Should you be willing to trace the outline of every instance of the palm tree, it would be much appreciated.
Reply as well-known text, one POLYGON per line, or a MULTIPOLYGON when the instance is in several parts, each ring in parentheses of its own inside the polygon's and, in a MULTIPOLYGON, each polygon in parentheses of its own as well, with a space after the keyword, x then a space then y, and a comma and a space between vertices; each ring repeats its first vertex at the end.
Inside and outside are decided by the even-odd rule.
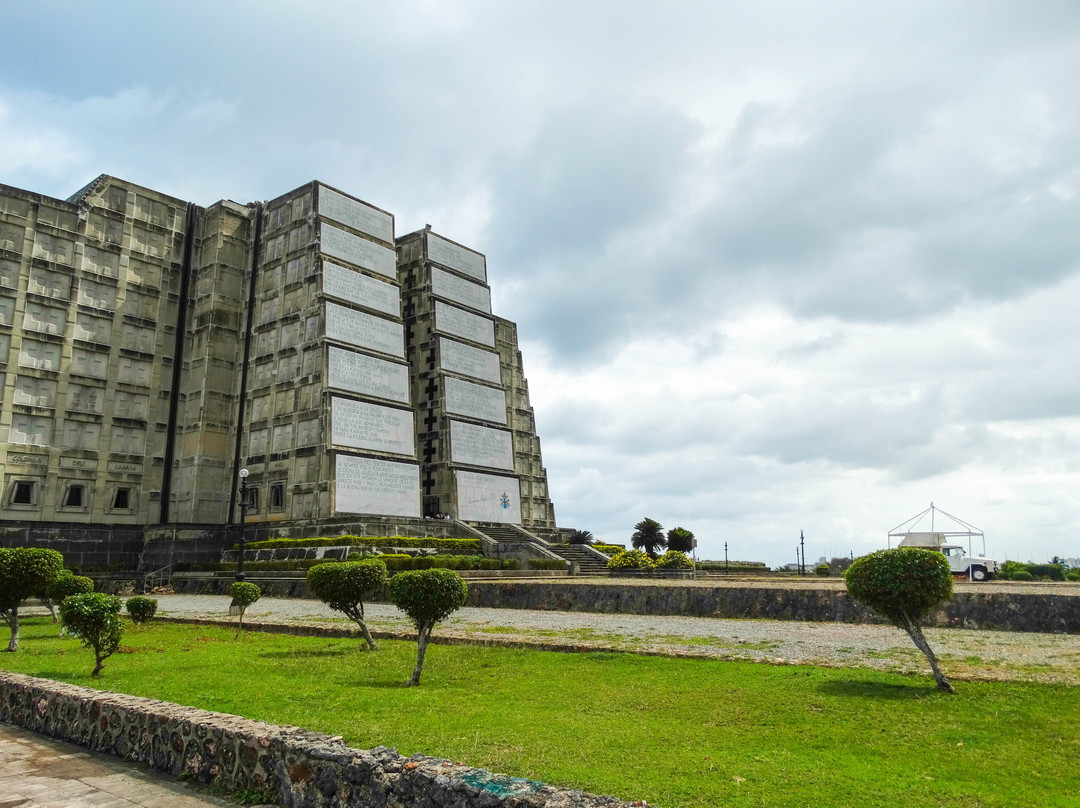
POLYGON ((568 535, 568 543, 573 544, 591 544, 595 538, 589 530, 571 529, 568 535))
POLYGON ((667 546, 669 550, 675 550, 687 553, 692 552, 694 536, 693 532, 681 527, 676 527, 668 531, 667 536, 667 546))
POLYGON ((651 518, 645 518, 634 526, 635 531, 631 538, 632 545, 635 549, 644 550, 652 559, 657 557, 657 550, 665 547, 667 542, 664 536, 662 525, 651 518))

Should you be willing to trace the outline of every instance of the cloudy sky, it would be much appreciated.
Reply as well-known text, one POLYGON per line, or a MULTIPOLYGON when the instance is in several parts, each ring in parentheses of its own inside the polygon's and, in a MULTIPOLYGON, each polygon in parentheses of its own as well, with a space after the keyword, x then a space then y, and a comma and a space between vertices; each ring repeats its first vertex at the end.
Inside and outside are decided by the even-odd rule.
POLYGON ((695 531, 703 557, 763 560, 772 565, 793 561, 801 529, 809 560, 884 547, 888 530, 931 503, 984 529, 989 554, 1021 560, 1080 555, 1080 365, 1080 7, 1073 0, 906 2, 504 2, 57 2, 41 0, 6 7, 0 34, 0 182, 64 198, 103 172, 202 203, 271 198, 316 177, 393 212, 402 235, 425 225, 487 254, 496 314, 517 320, 558 521, 623 543, 643 516, 695 531))

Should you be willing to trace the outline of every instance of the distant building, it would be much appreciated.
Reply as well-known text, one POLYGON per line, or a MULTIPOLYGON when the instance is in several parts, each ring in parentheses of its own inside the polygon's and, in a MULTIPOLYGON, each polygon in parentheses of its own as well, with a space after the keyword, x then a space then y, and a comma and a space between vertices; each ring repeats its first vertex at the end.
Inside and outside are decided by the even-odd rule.
POLYGON ((4 470, 0 522, 10 532, 28 524, 223 526, 239 522, 238 470, 247 467, 254 500, 247 513, 247 524, 310 532, 325 523, 343 524, 358 514, 410 521, 443 514, 472 523, 501 523, 550 532, 555 521, 514 323, 492 315, 485 256, 426 229, 395 239, 393 215, 321 183, 312 182, 264 204, 221 201, 205 208, 104 174, 65 202, 0 184, 0 362, 4 371, 0 415, 0 465, 4 470))

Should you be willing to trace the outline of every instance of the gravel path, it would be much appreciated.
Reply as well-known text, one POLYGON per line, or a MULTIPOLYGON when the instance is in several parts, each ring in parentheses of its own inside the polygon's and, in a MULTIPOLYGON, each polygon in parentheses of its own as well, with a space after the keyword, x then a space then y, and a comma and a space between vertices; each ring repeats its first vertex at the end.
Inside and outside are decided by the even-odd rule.
MULTIPOLYGON (((702 656, 774 663, 804 663, 840 667, 866 667, 929 674, 928 664, 903 631, 884 626, 825 623, 476 608, 463 608, 436 628, 436 635, 493 643, 570 644, 585 649, 702 656)), ((947 675, 955 678, 1050 682, 1080 685, 1080 636, 952 629, 924 630, 947 675)), ((320 602, 301 599, 263 598, 250 608, 244 622, 289 623, 343 627, 352 624, 320 602)), ((156 595, 161 616, 226 619, 229 601, 225 596, 156 595)), ((408 633, 413 627, 392 604, 365 604, 370 629, 408 633)))

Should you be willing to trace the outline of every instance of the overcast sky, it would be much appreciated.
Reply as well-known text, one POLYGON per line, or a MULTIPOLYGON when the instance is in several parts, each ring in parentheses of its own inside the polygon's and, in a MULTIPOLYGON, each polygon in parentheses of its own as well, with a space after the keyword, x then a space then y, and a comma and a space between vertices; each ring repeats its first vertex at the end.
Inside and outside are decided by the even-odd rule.
POLYGON ((7 5, 0 33, 0 182, 64 198, 103 172, 201 203, 269 199, 316 178, 395 213, 399 235, 425 226, 487 254, 496 314, 517 321, 558 522, 624 543, 643 516, 694 530, 704 557, 762 560, 772 565, 793 561, 801 529, 809 560, 884 547, 889 529, 934 503, 985 530, 989 554, 1021 560, 1080 555, 1080 11, 1075 0, 1005 2, 533 2, 51 2, 7 5))

